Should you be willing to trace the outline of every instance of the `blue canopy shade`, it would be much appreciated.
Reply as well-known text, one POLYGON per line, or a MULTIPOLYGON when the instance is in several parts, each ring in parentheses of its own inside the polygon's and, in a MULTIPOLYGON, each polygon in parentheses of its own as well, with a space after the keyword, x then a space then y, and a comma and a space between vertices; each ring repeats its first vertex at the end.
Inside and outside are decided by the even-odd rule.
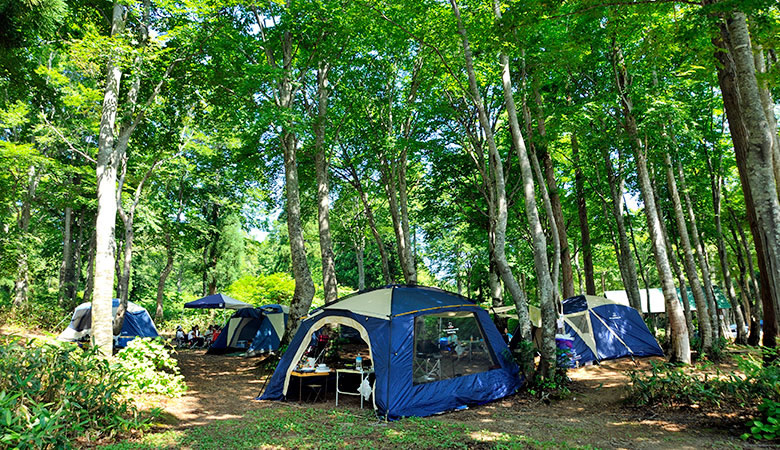
POLYGON ((207 296, 191 302, 186 303, 183 307, 187 308, 206 309, 210 308, 217 309, 233 309, 252 308, 253 305, 234 299, 224 294, 219 293, 207 296))

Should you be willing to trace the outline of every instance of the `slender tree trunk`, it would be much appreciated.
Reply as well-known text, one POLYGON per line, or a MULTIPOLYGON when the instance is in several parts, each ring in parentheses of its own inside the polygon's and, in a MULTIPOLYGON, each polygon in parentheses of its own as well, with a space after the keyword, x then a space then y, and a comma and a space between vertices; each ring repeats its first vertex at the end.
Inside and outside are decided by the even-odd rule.
POLYGON ((554 211, 545 183, 544 177, 541 171, 540 165, 533 148, 530 154, 530 159, 539 184, 544 206, 550 223, 550 235, 552 236, 554 253, 552 272, 551 276, 552 282, 552 295, 553 301, 557 303, 559 301, 558 290, 558 283, 560 271, 560 265, 561 245, 558 232, 557 223, 554 211))
POLYGON ((73 255, 72 224, 73 223, 72 214, 73 210, 69 206, 64 209, 63 232, 63 255, 60 270, 60 278, 59 301, 60 305, 64 307, 68 304, 68 300, 72 297, 73 285, 73 275, 74 269, 73 264, 74 260, 73 255))
POLYGON ((721 190, 723 185, 720 173, 716 173, 710 159, 707 154, 707 163, 711 176, 711 183, 713 202, 714 217, 716 230, 716 236, 719 258, 723 280, 723 288, 732 307, 737 328, 737 334, 735 342, 742 345, 747 344, 747 337, 745 331, 745 321, 746 317, 740 304, 736 297, 732 281, 726 246, 723 235, 721 215, 722 207, 722 201, 721 190))
POLYGON ((92 298, 92 294, 94 286, 94 277, 95 273, 94 266, 96 258, 96 232, 93 231, 90 237, 88 254, 87 275, 84 292, 82 300, 84 302, 90 302, 92 298))
MULTIPOLYGON (((102 353, 108 356, 112 354, 113 335, 112 330, 112 305, 114 278, 115 247, 114 236, 117 209, 116 196, 117 168, 122 157, 115 146, 114 129, 116 119, 120 81, 123 74, 120 64, 113 57, 109 59, 101 120, 96 173, 97 179, 97 197, 95 274, 92 307, 92 343, 102 353)), ((123 33, 125 24, 124 7, 118 1, 113 7, 111 36, 117 36, 123 33)))
MULTIPOLYGON (((622 198, 626 218, 625 222, 628 228, 635 260, 638 266, 638 273, 642 280, 645 289, 647 302, 647 308, 649 313, 650 305, 649 301, 650 297, 650 288, 648 282, 647 272, 639 252, 632 223, 633 219, 624 196, 622 198)), ((662 230, 665 237, 668 235, 663 227, 665 221, 661 220, 662 230)), ((639 311, 641 317, 644 317, 643 307, 637 310, 639 311)), ((640 306, 641 304, 641 292, 640 294, 640 306)), ((661 216, 659 211, 659 216, 661 216)))
POLYGON ((392 284, 393 280, 390 271, 389 260, 383 240, 379 232, 368 197, 362 186, 360 179, 348 156, 347 157, 348 171, 350 172, 351 180, 350 182, 357 192, 361 200, 368 223, 377 245, 381 260, 383 277, 385 284, 392 284))
MULTIPOLYGON (((499 57, 502 68, 502 82, 505 104, 509 121, 513 145, 518 157, 522 181, 526 215, 533 242, 535 272, 537 277, 538 295, 542 317, 542 342, 540 366, 541 377, 552 377, 555 366, 556 350, 554 338, 556 328, 557 312, 554 304, 553 283, 548 270, 547 243, 537 209, 532 170, 519 122, 513 94, 508 56, 502 52, 499 57)), ((504 187, 503 166, 494 141, 476 82, 471 53, 466 35, 456 3, 452 0, 453 8, 457 15, 459 32, 462 37, 470 88, 480 111, 480 121, 488 138, 489 147, 492 157, 496 158, 496 167, 498 218, 496 239, 497 259, 504 283, 509 289, 516 303, 524 341, 531 341, 529 322, 525 295, 512 273, 505 254, 505 235, 507 216, 506 197, 504 187)), ((500 7, 494 1, 494 10, 497 20, 501 19, 500 7)))
MULTIPOLYGON (((747 266, 741 244, 736 229, 736 220, 731 222, 730 230, 735 243, 734 248, 739 269, 739 276, 740 290, 743 302, 747 309, 746 315, 749 319, 749 330, 747 340, 747 344, 753 346, 759 345, 761 332, 760 327, 758 309, 758 299, 760 294, 753 289, 755 285, 750 279, 751 278, 748 274, 747 266)), ((748 260, 752 257, 747 254, 748 260)))
POLYGON ((20 214, 18 220, 18 226, 22 242, 22 250, 19 255, 19 259, 16 278, 14 285, 14 308, 19 308, 27 303, 29 291, 29 256, 27 250, 30 244, 28 235, 31 216, 32 201, 34 201, 38 184, 40 179, 40 175, 35 166, 31 165, 28 170, 28 182, 26 195, 22 203, 20 214))
POLYGON ((161 272, 158 282, 156 300, 155 321, 161 321, 164 316, 163 302, 164 298, 164 290, 167 278, 172 270, 174 261, 174 249, 172 243, 170 230, 165 233, 166 253, 167 255, 166 264, 161 272))
MULTIPOLYGON (((754 243, 760 242, 766 268, 768 297, 772 301, 764 305, 764 318, 767 323, 767 314, 771 312, 774 320, 774 333, 770 341, 773 348, 777 327, 776 315, 780 308, 780 205, 773 170, 772 137, 767 119, 761 104, 750 40, 745 14, 741 12, 735 12, 727 21, 731 44, 731 49, 736 70, 739 96, 747 134, 746 162, 748 182, 750 186, 753 203, 747 206, 755 208, 758 225, 754 230, 754 243)), ((764 334, 767 343, 767 331, 765 327, 764 334)), ((743 156, 738 153, 736 158, 743 156)))
POLYGON ((317 185, 319 238, 322 262, 323 282, 324 293, 326 302, 331 302, 336 300, 338 296, 338 284, 335 269, 335 258, 331 236, 329 218, 329 205, 330 201, 329 192, 327 149, 325 143, 325 126, 327 122, 327 111, 329 90, 328 83, 328 76, 330 68, 329 63, 321 62, 317 75, 318 116, 314 126, 315 138, 315 165, 317 185))
POLYGON ((365 289, 365 274, 364 251, 365 244, 362 236, 358 241, 355 246, 356 259, 358 274, 358 290, 361 291, 365 289))
POLYGON ((717 303, 713 286, 711 280, 711 273, 705 247, 702 245, 692 202, 688 191, 683 169, 682 165, 678 160, 677 165, 677 169, 680 185, 686 205, 688 218, 691 228, 691 236, 698 260, 702 275, 704 293, 707 300, 713 332, 713 338, 718 339, 721 333, 719 323, 717 303))
POLYGON ((623 188, 624 182, 621 174, 616 174, 610 156, 606 149, 602 149, 602 154, 607 172, 608 182, 612 200, 611 204, 612 214, 615 219, 617 227, 617 235, 619 267, 630 306, 638 311, 642 314, 641 296, 640 296, 635 262, 631 255, 631 251, 626 230, 623 212, 623 188))
MULTIPOLYGON (((555 259, 560 270, 563 299, 575 296, 574 289, 573 272, 571 260, 571 252, 568 242, 568 238, 552 159, 547 148, 546 137, 546 126, 541 96, 537 84, 533 83, 533 92, 537 108, 537 126, 540 138, 536 144, 536 152, 544 169, 544 178, 540 178, 539 182, 542 187, 543 198, 549 198, 543 202, 551 218, 551 227, 557 238, 553 238, 555 245, 555 259), (543 187, 546 181, 546 188, 543 187)), ((554 268, 553 287, 557 292, 558 287, 558 275, 554 268)), ((556 292, 553 299, 559 300, 556 292)))
POLYGON ((76 297, 82 278, 82 269, 83 265, 82 260, 82 249, 84 241, 84 228, 86 209, 82 208, 79 214, 78 225, 79 230, 74 249, 73 266, 74 268, 72 282, 73 286, 67 310, 69 310, 76 306, 76 297))
MULTIPOLYGON (((720 23, 719 28, 722 36, 711 38, 716 50, 714 54, 719 63, 717 66, 718 78, 731 136, 734 144, 737 165, 746 206, 748 221, 754 241, 760 276, 760 289, 756 286, 755 291, 759 295, 766 314, 770 316, 772 320, 765 319, 763 334, 765 346, 774 347, 777 333, 773 295, 770 291, 772 283, 767 252, 764 251, 764 240, 760 239, 762 232, 753 206, 754 202, 748 167, 749 163, 748 159, 749 147, 748 130, 745 123, 748 117, 743 117, 743 108, 740 98, 740 89, 737 83, 737 71, 735 62, 732 58, 733 52, 728 51, 727 42, 733 47, 726 25, 720 23)), ((749 341, 755 335, 752 323, 749 341)))
POLYGON ((578 213, 584 269, 585 281, 585 293, 589 295, 596 295, 596 291, 592 253, 592 249, 588 219, 587 206, 584 187, 584 177, 579 156, 579 148, 576 135, 572 132, 571 139, 572 155, 575 167, 575 189, 577 200, 578 213))
POLYGON ((778 185, 778 191, 780 191, 780 138, 778 135, 777 123, 774 112, 775 103, 774 101, 766 79, 767 73, 767 69, 765 61, 763 48, 757 44, 754 53, 754 60, 757 74, 758 73, 763 75, 757 78, 759 93, 762 105, 767 121, 771 138, 773 161, 773 170, 776 182, 778 185))
MULTIPOLYGON (((696 303, 702 349, 703 353, 710 354, 713 343, 713 330, 706 298, 702 289, 696 268, 689 236, 675 179, 673 167, 669 153, 665 152, 666 173, 670 196, 674 209, 676 222, 683 254, 683 265, 696 303)), ((682 297, 685 301, 685 293, 682 297)))
POLYGON ((624 125, 629 135, 637 166, 637 172, 644 201, 649 233, 653 248, 666 305, 666 310, 670 329, 671 345, 670 357, 672 361, 679 361, 689 365, 691 361, 688 332, 681 306, 678 300, 666 249, 666 245, 662 231, 646 161, 633 112, 633 106, 626 89, 628 79, 621 51, 615 47, 613 41, 614 57, 614 69, 625 121, 624 125))

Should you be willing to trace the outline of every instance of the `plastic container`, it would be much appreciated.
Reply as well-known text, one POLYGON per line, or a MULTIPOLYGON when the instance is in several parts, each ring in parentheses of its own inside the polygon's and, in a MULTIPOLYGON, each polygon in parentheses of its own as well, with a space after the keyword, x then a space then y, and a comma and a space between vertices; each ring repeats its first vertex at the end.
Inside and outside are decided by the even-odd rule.
POLYGON ((361 355, 358 355, 356 358, 356 370, 361 371, 362 371, 362 359, 361 355))

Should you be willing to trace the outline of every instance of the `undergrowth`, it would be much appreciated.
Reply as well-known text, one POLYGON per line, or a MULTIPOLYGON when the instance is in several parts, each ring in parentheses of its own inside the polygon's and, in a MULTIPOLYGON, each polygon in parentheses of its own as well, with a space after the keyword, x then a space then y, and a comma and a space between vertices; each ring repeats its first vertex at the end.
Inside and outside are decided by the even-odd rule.
POLYGON ((742 437, 760 439, 775 439, 779 433, 780 409, 776 406, 780 398, 780 365, 776 349, 762 348, 764 359, 759 355, 736 356, 738 371, 726 373, 716 368, 713 372, 711 363, 699 365, 699 370, 667 363, 661 364, 651 362, 651 371, 633 370, 626 372, 630 379, 627 402, 634 406, 654 406, 677 407, 695 405, 717 407, 728 405, 750 412, 756 412, 755 405, 762 404, 757 410, 759 417, 747 424, 752 432, 742 437))
POLYGON ((175 387, 180 377, 168 364, 169 355, 158 352, 157 343, 140 341, 128 351, 120 352, 115 363, 99 356, 94 349, 83 349, 72 344, 49 341, 24 340, 17 337, 0 338, 0 411, 0 448, 70 448, 77 437, 81 445, 148 429, 152 419, 161 412, 157 409, 141 412, 133 404, 132 397, 140 392, 157 392, 161 390, 168 394, 179 392, 175 387), (164 390, 149 381, 160 379, 161 367, 167 367, 171 382, 164 390))

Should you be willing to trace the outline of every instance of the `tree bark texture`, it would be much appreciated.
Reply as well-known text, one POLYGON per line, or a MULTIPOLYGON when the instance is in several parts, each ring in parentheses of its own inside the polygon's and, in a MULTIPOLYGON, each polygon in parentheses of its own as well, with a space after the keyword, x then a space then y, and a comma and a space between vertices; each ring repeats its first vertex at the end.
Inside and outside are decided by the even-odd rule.
MULTIPOLYGON (((719 63, 717 67, 718 79, 730 132, 734 146, 742 190, 745 200, 748 222, 753 236, 759 270, 760 288, 755 287, 756 294, 760 296, 761 302, 765 309, 764 313, 770 315, 773 320, 764 319, 764 345, 774 347, 777 331, 773 296, 771 292, 772 275, 768 273, 769 262, 767 260, 768 256, 764 249, 764 240, 755 238, 762 234, 756 213, 753 207, 754 202, 748 167, 749 139, 740 97, 740 88, 738 84, 736 64, 733 57, 733 52, 728 49, 733 46, 727 26, 721 23, 719 27, 721 35, 711 39, 716 49, 714 55, 719 63), (767 312, 767 305, 771 306, 767 312)), ((749 341, 756 335, 752 323, 749 341)))
POLYGON ((324 293, 326 302, 331 302, 336 300, 338 296, 338 284, 335 269, 335 258, 330 230, 329 213, 330 198, 329 194, 328 163, 327 149, 325 143, 325 128, 327 121, 327 111, 329 91, 328 78, 330 67, 329 63, 321 62, 317 74, 317 118, 314 126, 315 140, 315 166, 317 186, 319 239, 322 262, 323 282, 324 293))
MULTIPOLYGON (((114 234, 117 209, 116 194, 117 168, 122 157, 115 145, 114 128, 116 120, 120 83, 123 73, 120 65, 113 57, 109 59, 100 126, 96 172, 97 180, 97 197, 95 273, 92 306, 92 344, 103 354, 109 357, 112 353, 113 336, 112 329, 112 304, 114 280, 115 247, 114 234)), ((124 8, 119 2, 113 5, 111 36, 116 36, 124 31, 124 8)))
POLYGON ((648 229, 653 247, 659 277, 662 285, 670 331, 671 343, 670 360, 690 364, 691 360, 689 337, 681 305, 678 299, 666 249, 666 244, 662 231, 646 160, 638 134, 636 122, 633 113, 633 105, 628 95, 627 89, 628 79, 621 51, 615 47, 614 55, 615 74, 625 121, 624 125, 629 136, 634 153, 641 190, 645 206, 645 212, 648 224, 648 229))
POLYGON ((699 234, 696 217, 694 211, 693 204, 688 191, 682 164, 678 160, 677 165, 677 169, 680 185, 687 210, 687 214, 691 229, 691 236, 702 275, 703 287, 709 310, 711 323, 713 331, 713 338, 716 342, 721 333, 718 316, 718 307, 712 282, 711 273, 706 251, 699 234))
MULTIPOLYGON (((727 21, 732 53, 736 71, 736 78, 744 122, 747 132, 746 164, 748 181, 750 188, 758 226, 754 230, 754 241, 757 245, 760 240, 766 266, 768 297, 772 300, 770 305, 765 305, 765 324, 767 320, 767 306, 771 306, 773 315, 780 311, 780 208, 773 169, 772 138, 766 116, 761 103, 747 23, 744 13, 736 11, 727 21)), ((775 333, 777 329, 777 322, 775 317, 775 333)), ((741 155, 737 154, 738 160, 741 155)))
MULTIPOLYGON (((697 271, 686 223, 676 182, 672 163, 669 153, 665 151, 666 174, 670 198, 674 209, 676 222, 683 254, 683 264, 696 305, 702 349, 705 353, 710 353, 713 343, 713 329, 708 306, 697 271)), ((681 292, 683 302, 688 301, 686 292, 681 292)))
POLYGON ((575 189, 577 200, 578 215, 583 259, 585 283, 585 293, 589 295, 596 295, 595 278, 592 254, 592 249, 588 219, 587 205, 586 201, 584 185, 585 179, 582 170, 579 155, 579 147, 576 135, 572 133, 571 139, 572 155, 575 167, 575 189))
POLYGON ((22 251, 19 255, 19 260, 16 277, 14 285, 14 300, 13 307, 18 308, 27 303, 29 291, 29 265, 27 248, 28 244, 28 234, 31 217, 32 202, 34 201, 38 185, 40 178, 40 174, 35 166, 31 165, 28 170, 27 191, 23 200, 17 224, 23 242, 22 251))
POLYGON ((608 182, 610 189, 612 214, 616 222, 617 230, 617 238, 618 250, 617 255, 619 262, 619 267, 630 306, 638 311, 642 314, 641 298, 638 283, 636 265, 631 253, 631 249, 626 230, 625 221, 623 211, 623 187, 624 183, 622 174, 616 173, 609 154, 606 149, 602 149, 602 154, 607 172, 608 182))

